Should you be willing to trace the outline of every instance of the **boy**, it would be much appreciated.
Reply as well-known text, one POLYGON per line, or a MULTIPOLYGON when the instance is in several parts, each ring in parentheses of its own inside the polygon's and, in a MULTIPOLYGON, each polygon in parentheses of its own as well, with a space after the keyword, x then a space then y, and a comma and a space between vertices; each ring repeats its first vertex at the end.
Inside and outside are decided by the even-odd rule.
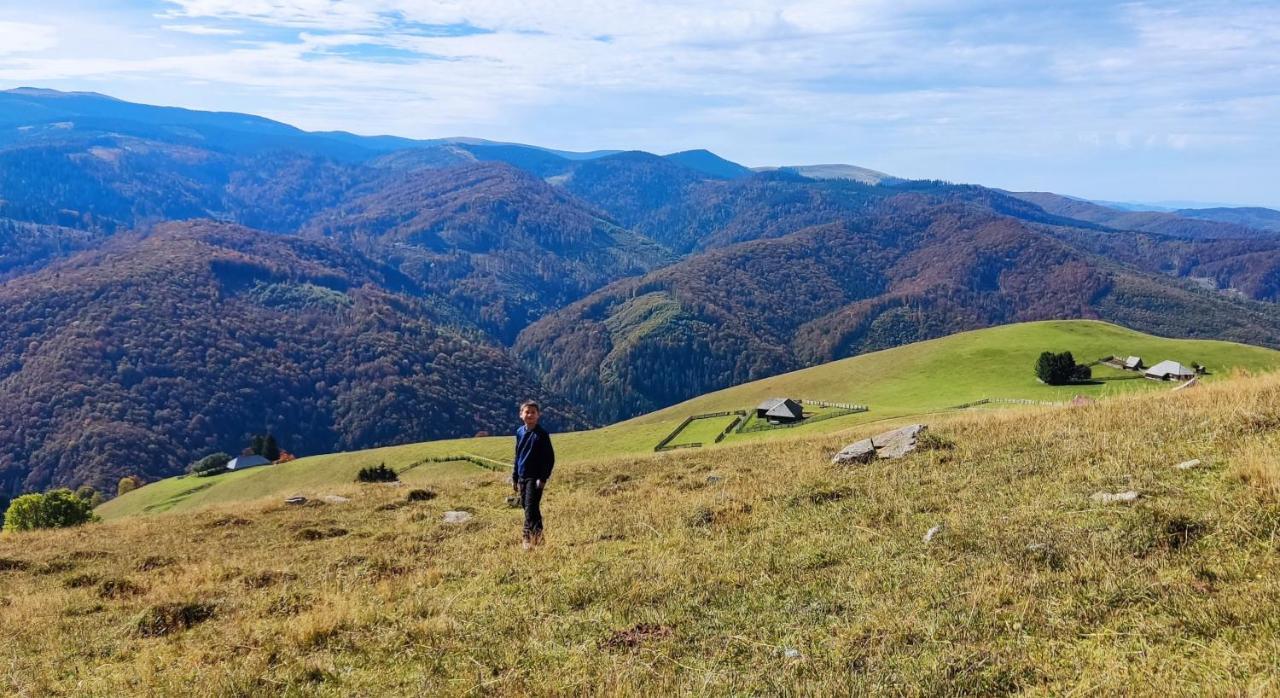
POLYGON ((521 405, 519 414, 523 424, 516 432, 515 455, 512 474, 513 489, 519 494, 521 504, 525 514, 522 541, 523 549, 528 550, 543 543, 543 522, 540 506, 544 488, 554 466, 555 456, 548 432, 539 425, 540 407, 536 402, 526 401, 521 405))

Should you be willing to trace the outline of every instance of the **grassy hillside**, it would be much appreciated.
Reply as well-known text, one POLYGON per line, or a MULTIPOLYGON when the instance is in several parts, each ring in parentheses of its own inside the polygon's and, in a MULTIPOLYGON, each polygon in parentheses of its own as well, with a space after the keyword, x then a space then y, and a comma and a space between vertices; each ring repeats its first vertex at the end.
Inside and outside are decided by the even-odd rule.
MULTIPOLYGON (((1140 354, 1151 364, 1168 357, 1187 364, 1198 360, 1213 371, 1206 381, 1213 382, 1237 369, 1262 370, 1280 367, 1280 352, 1225 342, 1161 339, 1105 323, 1086 321, 1056 321, 1020 324, 976 331, 847 359, 715 392, 663 410, 602 429, 555 435, 555 442, 561 463, 591 461, 615 456, 649 454, 657 443, 689 415, 748 408, 772 396, 867 404, 871 411, 817 422, 809 426, 731 436, 716 449, 744 441, 791 439, 845 429, 867 422, 934 412, 986 397, 1060 401, 1079 394, 1103 398, 1132 391, 1167 391, 1171 385, 1139 379, 1104 368, 1096 372, 1102 380, 1090 385, 1051 387, 1036 382, 1031 368, 1041 350, 1071 350, 1081 361, 1113 354, 1140 354)), ((512 445, 509 436, 432 442, 305 458, 288 464, 203 479, 176 478, 159 481, 104 504, 98 511, 105 518, 186 510, 220 503, 299 494, 320 495, 352 482, 360 467, 382 463, 400 470, 428 458, 469 453, 506 461, 512 445)), ((710 441, 727 420, 696 421, 697 433, 683 434, 676 442, 710 441)), ((416 465, 414 478, 426 478, 438 464, 416 465)))
POLYGON ((336 487, 350 502, 299 507, 263 502, 0 538, 0 627, 6 628, 6 660, 0 667, 0 692, 21 695, 178 695, 747 694, 1089 694, 1264 695, 1280 684, 1280 564, 1275 535, 1280 526, 1280 375, 1234 378, 1188 391, 1133 394, 1088 406, 957 413, 931 419, 932 447, 899 460, 837 470, 827 463, 834 449, 877 428, 641 458, 601 458, 566 464, 547 492, 548 546, 528 554, 517 546, 518 511, 504 507, 503 475, 486 472, 440 479, 432 501, 407 503, 404 489, 377 485, 336 487), (1097 503, 1091 494, 1133 489, 1143 497, 1130 506, 1097 503), (444 524, 444 510, 473 511, 467 525, 444 524), (1197 470, 1174 467, 1192 457, 1204 461, 1197 470))

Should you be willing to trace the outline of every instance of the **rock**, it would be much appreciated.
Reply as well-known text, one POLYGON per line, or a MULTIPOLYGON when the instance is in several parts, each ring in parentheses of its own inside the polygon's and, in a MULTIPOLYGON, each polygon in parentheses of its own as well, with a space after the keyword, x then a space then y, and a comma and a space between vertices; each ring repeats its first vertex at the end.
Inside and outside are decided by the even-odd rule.
POLYGON ((939 524, 930 528, 924 535, 922 539, 923 543, 929 543, 944 531, 944 525, 939 524))
POLYGON ((445 523, 454 524, 464 524, 474 518, 474 516, 471 512, 463 511, 448 511, 444 513, 443 520, 445 523))
POLYGON ((915 424, 875 436, 871 440, 877 454, 881 458, 899 458, 915 450, 919 435, 927 430, 927 425, 921 424, 915 424))
POLYGON ((1199 459, 1193 459, 1177 464, 1175 467, 1180 470, 1188 470, 1198 468, 1202 465, 1202 461, 1199 459))
POLYGON ((511 508, 521 508, 521 504, 520 499, 517 495, 508 495, 505 499, 506 505, 511 508))
POLYGON ((871 439, 865 439, 848 445, 833 457, 831 461, 832 465, 846 465, 869 462, 876 457, 876 450, 871 439))
POLYGON ((706 483, 710 485, 720 484, 723 480, 723 477, 718 475, 708 475, 706 479, 706 483))
POLYGON ((340 504, 349 502, 351 500, 349 498, 337 495, 324 495, 321 499, 327 503, 340 504))
POLYGON ((285 503, 289 505, 297 505, 306 504, 307 498, 303 496, 293 496, 286 499, 285 503))
POLYGON ((1094 493, 1090 498, 1094 501, 1103 504, 1130 504, 1137 501, 1142 496, 1136 491, 1130 490, 1116 493, 1101 492, 1094 493))
POLYGON ((798 649, 794 648, 784 648, 782 652, 783 656, 788 659, 796 660, 801 659, 803 655, 798 649))

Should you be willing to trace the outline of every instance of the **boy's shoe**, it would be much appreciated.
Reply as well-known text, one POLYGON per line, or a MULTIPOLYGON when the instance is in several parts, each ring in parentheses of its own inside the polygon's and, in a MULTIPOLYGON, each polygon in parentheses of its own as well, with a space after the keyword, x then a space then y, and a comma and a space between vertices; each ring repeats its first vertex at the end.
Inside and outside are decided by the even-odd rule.
POLYGON ((533 546, 541 546, 544 542, 544 535, 541 531, 537 533, 533 534, 532 541, 533 546))

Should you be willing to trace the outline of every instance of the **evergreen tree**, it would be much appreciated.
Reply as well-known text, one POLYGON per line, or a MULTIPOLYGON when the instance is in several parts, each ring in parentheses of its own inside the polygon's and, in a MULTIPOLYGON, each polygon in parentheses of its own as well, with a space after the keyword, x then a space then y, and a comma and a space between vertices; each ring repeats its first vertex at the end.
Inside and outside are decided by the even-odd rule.
POLYGON ((275 437, 271 434, 267 434, 264 440, 263 446, 263 450, 260 454, 268 460, 274 462, 279 459, 281 453, 275 437))

